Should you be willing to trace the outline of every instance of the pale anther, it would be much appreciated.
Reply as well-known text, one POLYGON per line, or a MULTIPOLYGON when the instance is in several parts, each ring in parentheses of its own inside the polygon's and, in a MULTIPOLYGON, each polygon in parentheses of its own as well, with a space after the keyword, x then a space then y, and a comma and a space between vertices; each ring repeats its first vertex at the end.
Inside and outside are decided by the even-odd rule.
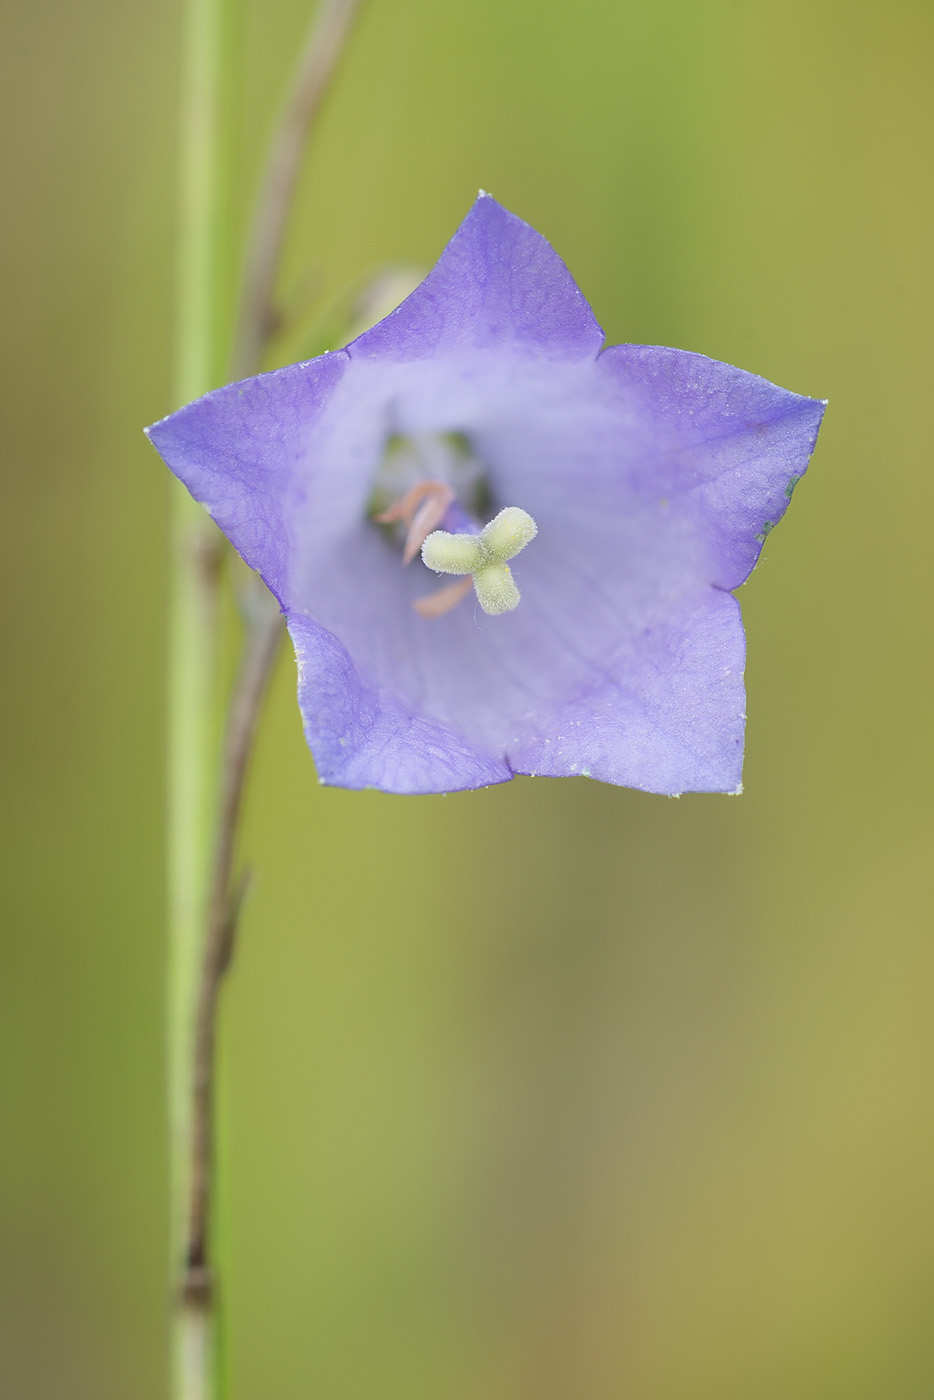
POLYGON ((434 572, 472 576, 477 598, 485 612, 493 616, 513 610, 520 602, 520 594, 506 562, 524 548, 537 534, 537 526, 530 514, 517 507, 506 507, 477 535, 436 530, 427 536, 422 546, 422 560, 434 572))

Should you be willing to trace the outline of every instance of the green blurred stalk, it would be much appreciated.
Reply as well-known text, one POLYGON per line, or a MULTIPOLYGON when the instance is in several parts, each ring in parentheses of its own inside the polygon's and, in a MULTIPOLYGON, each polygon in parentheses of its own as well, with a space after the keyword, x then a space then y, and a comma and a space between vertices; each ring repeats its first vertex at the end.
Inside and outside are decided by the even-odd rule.
MULTIPOLYGON (((178 1289, 186 1241, 192 1134, 191 1077, 195 1016, 211 867, 219 739, 216 650, 220 541, 215 525, 179 484, 172 496, 169 626, 167 853, 168 869, 167 1065, 170 1150, 170 1266, 173 1291, 178 1289)), ((174 356, 174 402, 185 403, 211 388, 221 359, 219 275, 222 218, 221 193, 223 46, 227 0, 184 0, 177 248, 177 295, 174 356)), ((208 1400, 217 1393, 209 1306, 172 1292, 172 1400, 208 1400)))
MULTIPOLYGON (((217 1009, 221 983, 231 957, 240 896, 232 884, 237 829, 247 768, 265 691, 283 629, 276 603, 261 585, 243 598, 244 643, 223 727, 217 707, 216 630, 221 539, 207 515, 180 489, 174 498, 170 626, 168 858, 169 872, 168 1072, 171 1151, 171 1265, 174 1285, 172 1400, 216 1400, 221 1384, 211 1223, 216 1214, 215 1131, 217 1009)), ((221 184, 226 0, 185 0, 181 126, 176 369, 176 401, 184 403, 208 391, 222 365, 222 312, 219 289, 223 226, 221 184)), ((345 46, 360 0, 323 0, 313 18, 272 139, 248 240, 233 357, 234 378, 257 372, 277 323, 274 290, 282 243, 307 139, 345 46)))

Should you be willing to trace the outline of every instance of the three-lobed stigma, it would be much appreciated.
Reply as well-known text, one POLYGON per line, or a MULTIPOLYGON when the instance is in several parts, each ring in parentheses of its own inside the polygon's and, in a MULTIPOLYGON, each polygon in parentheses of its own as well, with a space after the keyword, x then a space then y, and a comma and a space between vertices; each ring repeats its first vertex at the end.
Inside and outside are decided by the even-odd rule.
POLYGON ((423 561, 428 568, 439 573, 471 576, 479 604, 488 615, 496 615, 512 611, 518 604, 521 596, 507 563, 537 535, 537 526, 530 514, 518 507, 505 507, 478 534, 458 533, 436 530, 423 541, 421 552, 423 561))

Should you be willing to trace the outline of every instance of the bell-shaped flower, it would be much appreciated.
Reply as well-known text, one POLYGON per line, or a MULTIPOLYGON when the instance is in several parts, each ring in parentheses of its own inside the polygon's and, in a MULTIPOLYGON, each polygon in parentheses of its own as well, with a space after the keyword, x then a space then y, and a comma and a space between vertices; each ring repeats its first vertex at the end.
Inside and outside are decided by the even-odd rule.
POLYGON ((161 456, 275 594, 285 614, 298 660, 300 709, 322 783, 400 793, 444 792, 502 782, 515 774, 582 775, 658 793, 739 791, 744 731, 744 634, 734 590, 746 579, 812 453, 824 405, 700 354, 635 344, 603 348, 603 333, 569 272, 545 239, 487 195, 481 195, 425 281, 388 317, 341 350, 211 392, 148 429, 161 456))

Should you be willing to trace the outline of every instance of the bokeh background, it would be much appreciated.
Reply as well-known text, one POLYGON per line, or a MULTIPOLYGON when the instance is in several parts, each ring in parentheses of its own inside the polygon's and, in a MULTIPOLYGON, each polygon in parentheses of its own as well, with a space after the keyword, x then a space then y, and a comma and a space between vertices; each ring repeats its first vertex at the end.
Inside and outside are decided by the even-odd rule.
MULTIPOLYGON (((251 781, 244 848, 257 873, 224 1015, 226 1284, 233 1400, 924 1400, 934 1394, 932 682, 932 62, 934 10, 918 0, 537 0, 371 0, 319 131, 290 234, 284 285, 333 288, 388 259, 431 264, 481 185, 549 236, 615 339, 699 349, 831 403, 813 468, 741 596, 749 633, 746 795, 667 800, 581 781, 522 780, 488 792, 414 800, 320 790, 300 733, 291 656, 282 655, 251 781)), ((161 1400, 166 1386, 166 1163, 162 1090, 162 837, 167 477, 139 429, 168 410, 179 19, 175 6, 8 0, 3 12, 4 282, 3 893, 0 1393, 14 1400, 161 1400)), ((307 20, 308 0, 244 0, 232 50, 235 129, 228 284, 275 104, 307 20)))

